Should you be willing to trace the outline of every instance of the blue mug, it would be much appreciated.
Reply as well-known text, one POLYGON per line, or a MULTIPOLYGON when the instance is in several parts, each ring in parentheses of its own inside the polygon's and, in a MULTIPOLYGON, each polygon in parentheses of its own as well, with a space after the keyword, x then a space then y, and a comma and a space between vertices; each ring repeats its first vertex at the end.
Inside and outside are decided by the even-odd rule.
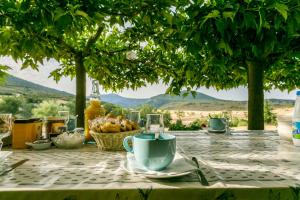
POLYGON ((160 171, 164 169, 171 164, 175 156, 176 150, 176 137, 172 135, 168 134, 160 134, 159 138, 155 140, 155 134, 151 133, 143 133, 145 134, 140 134, 133 136, 127 136, 123 141, 123 145, 126 151, 133 153, 137 162, 137 163, 150 170, 160 171), (131 148, 128 144, 129 139, 130 141, 131 139, 133 148, 131 148))
POLYGON ((226 126, 226 119, 224 118, 210 118, 209 121, 209 126, 211 130, 221 131, 225 130, 226 126))

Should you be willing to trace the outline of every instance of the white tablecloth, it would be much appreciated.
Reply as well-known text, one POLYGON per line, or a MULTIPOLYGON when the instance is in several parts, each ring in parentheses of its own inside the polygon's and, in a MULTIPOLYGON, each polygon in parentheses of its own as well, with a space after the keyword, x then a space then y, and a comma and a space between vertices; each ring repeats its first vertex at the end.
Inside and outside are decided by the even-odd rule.
POLYGON ((259 194, 262 199, 275 199, 280 195, 289 198, 299 194, 300 172, 300 149, 285 141, 280 141, 276 132, 236 132, 231 135, 209 134, 200 130, 199 132, 171 132, 177 136, 178 151, 189 157, 196 156, 200 162, 202 170, 209 182, 209 188, 201 185, 195 173, 179 178, 160 180, 149 179, 137 174, 130 174, 124 170, 121 164, 126 157, 126 152, 110 152, 100 151, 93 145, 89 145, 81 149, 73 150, 52 149, 43 151, 21 150, 15 150, 4 163, 8 165, 25 158, 31 159, 6 175, 0 177, 0 199, 54 199, 58 200, 63 199, 129 199, 198 199, 203 196, 207 199, 225 199, 231 197, 235 199, 251 199, 259 194))

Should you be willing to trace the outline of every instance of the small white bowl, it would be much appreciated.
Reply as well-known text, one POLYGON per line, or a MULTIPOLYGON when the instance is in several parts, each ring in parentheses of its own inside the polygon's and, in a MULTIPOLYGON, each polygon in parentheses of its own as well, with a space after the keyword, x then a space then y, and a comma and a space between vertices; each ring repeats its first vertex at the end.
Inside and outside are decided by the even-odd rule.
POLYGON ((51 147, 51 143, 53 142, 49 141, 51 142, 43 143, 34 143, 26 142, 25 144, 32 147, 34 150, 42 150, 49 149, 51 147))
POLYGON ((79 148, 83 146, 84 140, 84 136, 79 134, 80 133, 67 134, 69 133, 64 133, 54 138, 51 138, 51 139, 55 146, 57 146, 59 148, 68 149, 79 148))
POLYGON ((298 147, 300 147, 300 139, 294 138, 293 136, 292 141, 293 139, 293 144, 298 147))

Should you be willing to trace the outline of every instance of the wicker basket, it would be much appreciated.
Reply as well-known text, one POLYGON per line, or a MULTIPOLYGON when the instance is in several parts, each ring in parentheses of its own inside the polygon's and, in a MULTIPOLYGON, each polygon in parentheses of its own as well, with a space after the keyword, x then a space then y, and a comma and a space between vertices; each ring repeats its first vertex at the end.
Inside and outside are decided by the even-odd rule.
POLYGON ((97 144, 98 149, 100 149, 106 151, 119 151, 124 150, 123 143, 124 138, 128 136, 132 136, 137 134, 141 132, 141 130, 135 130, 133 131, 129 131, 117 133, 99 133, 92 131, 90 131, 90 133, 96 142, 97 144))

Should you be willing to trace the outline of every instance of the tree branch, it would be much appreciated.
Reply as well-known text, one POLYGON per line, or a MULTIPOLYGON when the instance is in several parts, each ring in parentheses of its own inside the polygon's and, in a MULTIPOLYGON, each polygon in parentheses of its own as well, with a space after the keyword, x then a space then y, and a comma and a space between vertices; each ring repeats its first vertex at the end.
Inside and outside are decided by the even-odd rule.
POLYGON ((86 55, 87 55, 88 51, 93 44, 97 41, 101 34, 104 29, 104 27, 103 26, 99 26, 95 35, 90 38, 87 43, 83 50, 83 54, 86 55))
POLYGON ((271 54, 269 55, 271 62, 270 60, 270 65, 272 65, 277 61, 281 59, 283 59, 290 54, 295 51, 299 51, 300 50, 300 46, 299 44, 298 46, 298 42, 295 42, 297 45, 293 46, 290 50, 283 52, 271 54))
POLYGON ((75 48, 68 44, 63 40, 63 38, 56 37, 51 35, 44 36, 37 34, 36 36, 41 40, 43 40, 47 42, 47 40, 43 37, 47 37, 51 39, 52 40, 54 40, 61 45, 67 49, 69 49, 67 50, 73 54, 78 54, 79 52, 79 51, 75 49, 75 48))
POLYGON ((126 48, 119 49, 112 51, 106 51, 97 49, 96 54, 102 54, 109 55, 109 56, 113 55, 117 53, 129 51, 134 49, 138 47, 138 45, 134 45, 136 46, 130 46, 126 48))
POLYGON ((61 38, 57 38, 57 41, 61 44, 68 49, 70 49, 68 50, 74 54, 78 54, 78 51, 70 45, 69 45, 61 38))

